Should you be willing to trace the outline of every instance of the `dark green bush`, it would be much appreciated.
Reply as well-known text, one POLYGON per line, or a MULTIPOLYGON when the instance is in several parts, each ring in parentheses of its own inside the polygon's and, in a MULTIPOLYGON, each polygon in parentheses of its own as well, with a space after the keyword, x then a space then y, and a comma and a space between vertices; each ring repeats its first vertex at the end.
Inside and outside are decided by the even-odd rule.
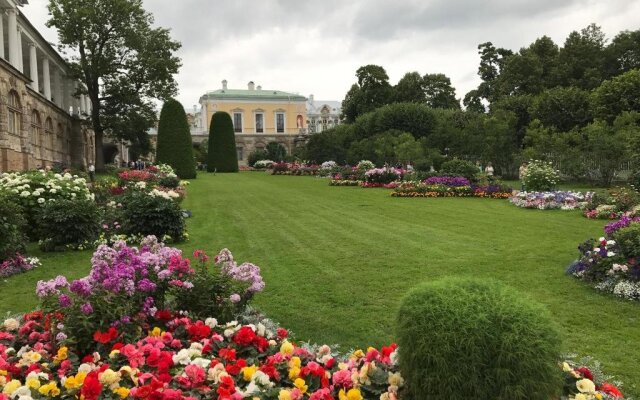
POLYGON ((184 240, 185 223, 181 209, 177 203, 172 200, 161 197, 152 196, 148 194, 140 192, 131 192, 122 196, 120 200, 122 207, 121 211, 123 233, 131 235, 154 235, 160 240, 164 240, 165 236, 169 236, 175 243, 184 240))
POLYGON ((209 142, 207 171, 212 172, 237 172, 239 171, 233 123, 229 114, 225 112, 220 111, 213 114, 210 127, 209 136, 209 142))
POLYGON ((0 262, 13 257, 17 253, 24 252, 27 239, 25 232, 27 222, 22 209, 19 205, 15 203, 5 196, 0 195, 0 262))
POLYGON ((478 167, 475 166, 472 162, 455 158, 445 162, 441 164, 440 172, 449 174, 454 175, 462 176, 472 181, 474 181, 477 173, 479 173, 478 167))
POLYGON ((262 160, 266 160, 268 159, 268 155, 267 151, 260 149, 253 151, 248 157, 248 165, 254 168, 254 164, 258 161, 262 160))
POLYGON ((100 228, 99 224, 100 218, 99 210, 95 202, 91 200, 74 200, 61 199, 47 202, 37 210, 35 222, 36 226, 36 236, 43 251, 62 251, 68 248, 81 249, 95 241, 98 236, 100 228))
POLYGON ((170 99, 163 105, 159 120, 158 131, 156 155, 157 162, 170 165, 181 179, 192 179, 196 177, 196 168, 189 125, 186 116, 183 106, 176 99, 170 99))
POLYGON ((622 254, 627 258, 634 258, 640 256, 640 223, 632 223, 632 224, 615 232, 614 239, 618 245, 622 254))
POLYGON ((400 368, 406 381, 407 398, 448 400, 471 399, 514 400, 522 399, 535 400, 546 400, 556 398, 561 384, 557 362, 560 355, 560 344, 559 335, 546 309, 498 282, 451 278, 440 281, 421 285, 410 292, 403 300, 397 317, 400 368))
POLYGON ((158 183, 160 186, 168 188, 173 189, 177 188, 180 184, 180 179, 174 176, 166 176, 164 177, 159 178, 158 183))

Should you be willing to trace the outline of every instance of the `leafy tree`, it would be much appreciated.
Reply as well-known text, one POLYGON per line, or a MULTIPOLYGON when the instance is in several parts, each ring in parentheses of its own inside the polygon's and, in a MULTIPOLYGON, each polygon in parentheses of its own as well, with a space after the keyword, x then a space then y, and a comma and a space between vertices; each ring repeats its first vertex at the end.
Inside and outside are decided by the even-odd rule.
POLYGON ((269 142, 265 149, 267 153, 267 159, 278 162, 278 161, 282 161, 286 158, 287 154, 286 148, 281 144, 277 142, 269 142))
POLYGON ((486 113, 486 108, 483 103, 480 94, 478 90, 475 89, 468 92, 465 96, 463 100, 463 104, 465 107, 466 111, 478 113, 486 113))
POLYGON ((347 149, 351 141, 352 129, 352 125, 339 125, 336 127, 328 130, 321 133, 312 135, 307 143, 305 147, 305 155, 311 162, 320 163, 331 160, 339 163, 344 163, 347 158, 347 149))
POLYGON ((499 94, 496 89, 496 81, 506 62, 507 58, 513 54, 511 50, 501 48, 497 48, 490 42, 486 42, 479 45, 478 48, 481 59, 478 74, 482 80, 482 82, 477 89, 479 97, 486 99, 490 102, 498 98, 499 94))
POLYGON ((423 79, 418 72, 408 72, 400 79, 394 88, 394 98, 396 102, 403 102, 424 103, 426 100, 425 94, 423 88, 423 79))
POLYGON ((103 139, 105 134, 124 140, 139 142, 141 124, 139 119, 134 123, 136 128, 132 132, 121 128, 129 123, 117 123, 118 117, 127 121, 137 108, 142 115, 147 115, 149 101, 154 98, 167 99, 176 93, 177 86, 174 77, 180 66, 180 60, 172 54, 180 48, 180 43, 172 40, 168 30, 163 28, 153 28, 153 16, 142 8, 142 0, 49 0, 48 10, 51 16, 46 26, 57 28, 60 46, 76 55, 69 60, 73 78, 79 80, 87 87, 79 89, 79 93, 87 94, 91 101, 92 108, 89 120, 95 133, 96 169, 104 169, 103 139), (121 108, 129 109, 125 114, 112 114, 121 108), (133 94, 137 94, 137 99, 131 101, 133 94))
POLYGON ((397 160, 403 162, 403 163, 412 162, 425 159, 426 156, 424 142, 417 140, 409 133, 404 132, 398 135, 395 150, 395 155, 397 160))
POLYGON ((239 172, 238 163, 233 123, 229 114, 223 111, 219 111, 213 114, 211 121, 209 135, 209 140, 207 172, 239 172))
POLYGON ((609 75, 614 76, 635 69, 640 69, 640 30, 634 31, 624 31, 619 33, 612 41, 606 50, 607 66, 609 75))
POLYGON ((389 78, 383 67, 375 65, 367 65, 359 68, 356 72, 358 82, 352 86, 342 104, 343 112, 343 118, 347 122, 353 122, 358 116, 363 114, 383 105, 391 102, 393 98, 393 90, 389 83, 389 78))
POLYGON ((196 161, 205 165, 208 159, 208 138, 206 138, 199 143, 194 143, 194 152, 196 161))
POLYGON ((533 101, 533 96, 529 95, 515 95, 511 96, 505 97, 491 104, 491 113, 494 114, 503 111, 512 113, 515 118, 514 125, 514 137, 512 138, 516 149, 522 148, 527 126, 528 126, 531 121, 530 108, 533 101))
POLYGON ((576 86, 585 89, 592 89, 598 86, 606 76, 604 75, 605 67, 605 37, 600 27, 594 24, 591 24, 579 32, 572 31, 567 38, 562 49, 560 49, 558 57, 558 67, 559 83, 564 86, 576 86))
POLYGON ((176 99, 170 99, 164 103, 161 112, 158 130, 158 138, 156 154, 156 158, 159 163, 165 163, 172 166, 178 176, 183 179, 191 179, 196 177, 196 172, 194 159, 192 141, 189 126, 183 106, 176 99))
POLYGON ((424 104, 406 103, 395 103, 381 107, 370 113, 360 116, 356 121, 354 125, 354 133, 359 139, 372 136, 393 129, 410 133, 416 138, 426 137, 432 132, 435 127, 436 121, 433 109, 424 104))
POLYGON ((588 92, 576 87, 557 87, 545 91, 538 96, 534 101, 531 107, 531 117, 538 119, 547 127, 553 127, 562 132, 566 132, 576 127, 583 127, 592 121, 593 117, 590 109, 589 96, 588 92))
POLYGON ((433 108, 460 109, 460 105, 459 101, 455 96, 455 90, 451 84, 450 78, 443 74, 426 74, 422 79, 422 85, 426 99, 426 104, 433 108))
POLYGON ((640 70, 635 69, 627 72, 602 83, 592 94, 592 99, 593 110, 596 117, 601 118, 611 123, 624 111, 640 111, 640 70))

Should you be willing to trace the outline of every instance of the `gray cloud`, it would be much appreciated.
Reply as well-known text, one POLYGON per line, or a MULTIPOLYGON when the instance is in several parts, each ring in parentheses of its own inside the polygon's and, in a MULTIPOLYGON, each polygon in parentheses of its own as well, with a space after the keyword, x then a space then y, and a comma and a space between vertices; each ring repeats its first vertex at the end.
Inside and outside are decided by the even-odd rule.
MULTIPOLYGON (((184 65, 177 78, 180 88, 179 99, 189 110, 205 91, 218 88, 222 79, 228 79, 230 87, 241 88, 251 79, 264 87, 300 93, 306 95, 313 93, 318 98, 341 100, 355 79, 354 74, 358 66, 373 63, 385 66, 393 84, 407 71, 446 73, 453 81, 459 98, 478 84, 477 71, 478 64, 477 45, 486 41, 515 50, 527 45, 540 36, 547 35, 561 45, 569 31, 581 29, 592 22, 599 24, 610 38, 623 29, 639 29, 636 16, 640 14, 640 0, 611 0, 606 2, 594 0, 481 0, 324 0, 320 1, 288 0, 235 0, 226 2, 207 0, 144 0, 144 5, 155 17, 156 24, 172 29, 172 36, 184 44, 179 53, 184 65)), ((48 40, 55 41, 56 33, 43 27, 47 17, 46 0, 30 0, 30 4, 23 9, 26 15, 48 40)))

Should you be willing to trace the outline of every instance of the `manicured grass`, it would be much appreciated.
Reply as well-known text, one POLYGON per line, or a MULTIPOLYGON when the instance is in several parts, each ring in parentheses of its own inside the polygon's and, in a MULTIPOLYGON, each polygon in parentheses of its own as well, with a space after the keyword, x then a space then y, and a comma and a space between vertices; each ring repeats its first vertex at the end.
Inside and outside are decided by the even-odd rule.
MULTIPOLYGON (((298 339, 340 345, 344 349, 371 345, 378 346, 394 341, 395 314, 401 299, 408 289, 420 283, 451 275, 499 279, 549 307, 553 317, 563 329, 564 347, 567 352, 593 356, 604 364, 604 370, 624 380, 626 394, 640 394, 640 371, 637 367, 640 351, 637 347, 640 305, 602 294, 564 274, 564 268, 577 254, 576 246, 587 238, 600 236, 605 221, 586 220, 579 212, 526 210, 517 208, 502 200, 467 198, 391 198, 388 190, 347 187, 329 187, 326 180, 309 177, 272 176, 262 173, 202 174, 190 185, 184 206, 194 211, 189 226, 191 241, 179 247, 189 252, 200 247, 213 255, 222 248, 228 247, 239 262, 250 261, 261 266, 267 286, 265 291, 257 296, 253 304, 293 331, 298 339)), ((27 311, 36 305, 33 288, 36 281, 60 274, 80 276, 88 272, 90 252, 43 256, 44 265, 40 270, 9 278, 7 283, 0 283, 0 311, 27 311)))

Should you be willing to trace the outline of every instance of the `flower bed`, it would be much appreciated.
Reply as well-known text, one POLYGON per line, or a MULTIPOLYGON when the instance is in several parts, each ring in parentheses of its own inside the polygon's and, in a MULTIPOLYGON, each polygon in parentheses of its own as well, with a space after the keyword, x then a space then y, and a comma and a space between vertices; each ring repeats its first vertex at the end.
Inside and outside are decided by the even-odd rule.
POLYGON ((449 186, 442 184, 431 185, 424 182, 401 182, 395 189, 391 195, 394 197, 474 197, 504 199, 509 198, 512 194, 512 189, 501 185, 494 185, 480 186, 476 185, 462 186, 449 186))
POLYGON ((362 182, 363 181, 355 180, 334 179, 330 179, 329 186, 360 186, 362 182))
POLYGON ((279 163, 273 164, 272 171, 272 175, 284 175, 307 176, 313 176, 317 175, 319 170, 319 166, 314 164, 285 163, 279 163))
POLYGON ((4 278, 31 270, 40 266, 41 264, 38 258, 34 257, 25 257, 19 254, 18 254, 13 257, 2 262, 0 262, 0 278, 4 278))
POLYGON ((640 216, 640 193, 634 187, 621 187, 612 189, 605 195, 598 195, 593 197, 583 213, 584 216, 591 219, 619 219, 624 216, 629 216, 631 217, 640 216))
POLYGON ((369 170, 365 172, 365 183, 369 185, 362 187, 381 187, 386 184, 389 184, 396 181, 401 181, 405 171, 401 169, 390 167, 384 167, 382 168, 374 168, 369 170))
POLYGON ((581 256, 566 269, 567 273, 592 284, 596 289, 608 292, 625 299, 632 300, 640 300, 640 218, 624 216, 620 221, 613 222, 605 226, 605 236, 601 237, 596 241, 592 239, 586 241, 578 247, 581 256))
POLYGON ((555 191, 551 192, 519 192, 513 195, 510 199, 511 203, 518 207, 525 208, 532 208, 544 210, 549 209, 560 209, 565 210, 584 209, 593 196, 592 192, 583 193, 579 192, 563 191, 555 191))

